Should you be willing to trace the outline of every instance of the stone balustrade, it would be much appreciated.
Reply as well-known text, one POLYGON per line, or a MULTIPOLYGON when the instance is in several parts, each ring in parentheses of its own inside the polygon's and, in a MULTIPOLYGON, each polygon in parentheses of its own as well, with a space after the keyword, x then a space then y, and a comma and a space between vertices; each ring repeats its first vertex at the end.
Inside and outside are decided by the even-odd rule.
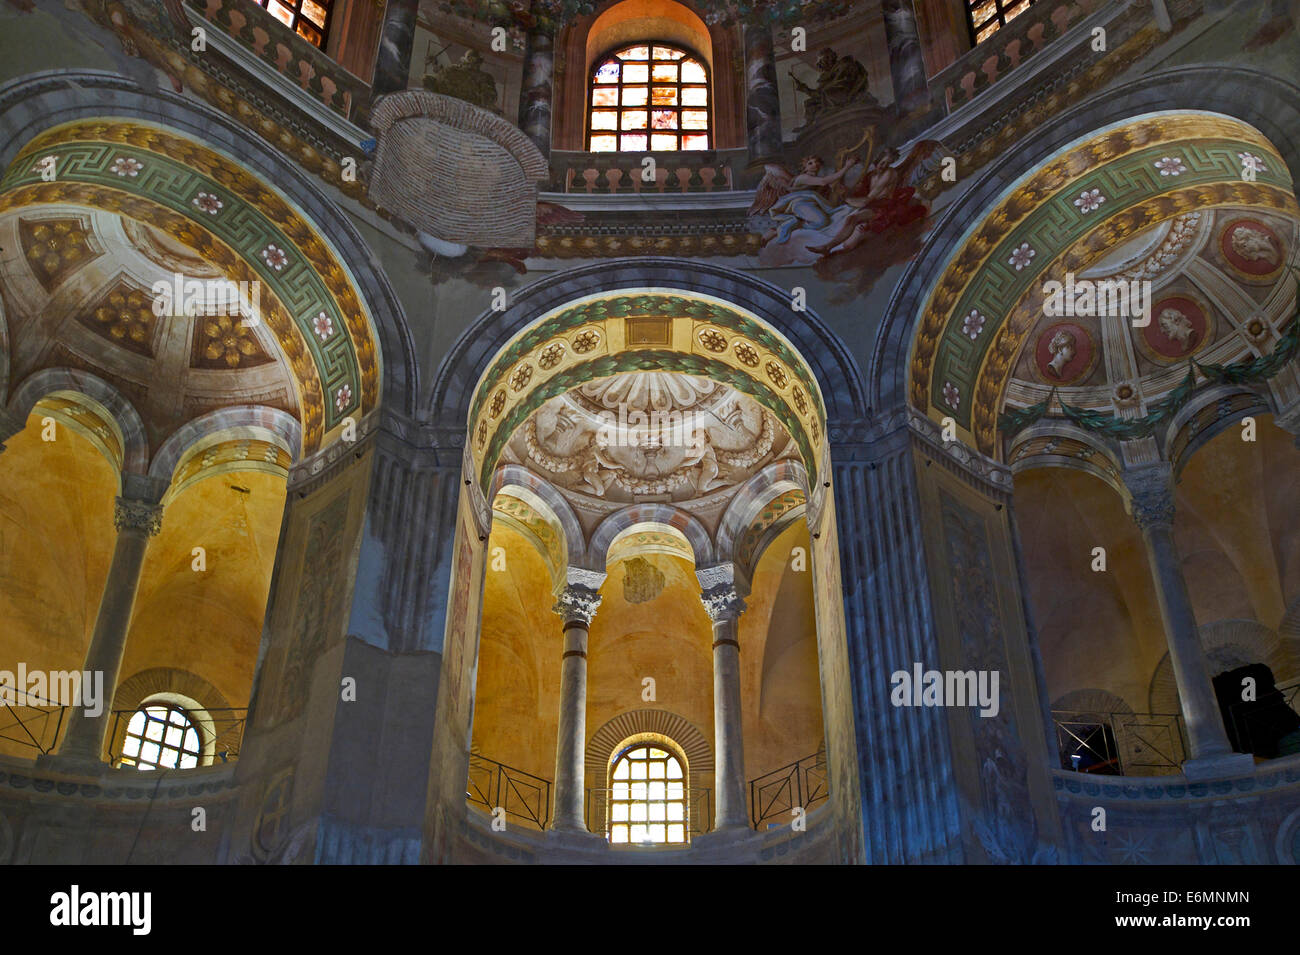
POLYGON ((352 120, 369 99, 370 86, 346 70, 322 51, 281 23, 261 7, 246 0, 186 0, 186 4, 238 41, 274 70, 284 75, 345 119, 352 120))
POLYGON ((735 188, 734 161, 744 154, 744 150, 725 151, 620 153, 552 152, 550 164, 552 180, 550 191, 569 193, 600 194, 651 194, 704 193, 729 191, 735 188), (647 157, 654 160, 654 178, 649 181, 644 174, 647 157))

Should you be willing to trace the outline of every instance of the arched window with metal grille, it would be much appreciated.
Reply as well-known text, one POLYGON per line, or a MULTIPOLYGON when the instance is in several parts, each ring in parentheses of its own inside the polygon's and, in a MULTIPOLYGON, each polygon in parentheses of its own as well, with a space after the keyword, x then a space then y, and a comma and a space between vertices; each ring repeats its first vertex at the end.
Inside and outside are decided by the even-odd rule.
POLYGON ((587 146, 591 152, 624 152, 710 150, 712 141, 709 75, 703 59, 684 49, 657 41, 619 48, 598 59, 590 77, 587 146))

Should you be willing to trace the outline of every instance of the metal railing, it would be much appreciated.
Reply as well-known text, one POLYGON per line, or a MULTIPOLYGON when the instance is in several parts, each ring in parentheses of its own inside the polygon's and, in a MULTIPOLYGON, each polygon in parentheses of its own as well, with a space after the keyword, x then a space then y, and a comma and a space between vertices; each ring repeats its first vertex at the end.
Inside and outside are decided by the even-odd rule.
POLYGON ((800 807, 806 812, 829 796, 825 750, 821 749, 816 753, 750 781, 750 797, 751 817, 755 829, 760 829, 763 823, 770 820, 783 824, 790 823, 793 809, 800 807))
POLYGON ((1186 759, 1188 750, 1182 716, 1171 714, 1119 713, 1085 713, 1070 711, 1052 711, 1063 768, 1100 775, 1132 775, 1177 773, 1186 759))
POLYGON ((544 831, 549 820, 552 782, 471 752, 466 797, 471 804, 485 807, 490 812, 501 807, 509 815, 544 831))
POLYGON ((1300 700, 1300 680, 1276 687, 1275 691, 1257 702, 1235 704, 1229 708, 1229 721, 1238 750, 1269 758, 1282 754, 1274 752, 1279 730, 1285 735, 1296 733, 1297 712, 1296 707, 1300 700))
MULTIPOLYGON (((703 787, 685 787, 684 794, 686 805, 686 820, 687 832, 692 837, 710 832, 712 828, 712 811, 711 790, 703 787)), ((585 803, 585 822, 590 832, 607 838, 609 833, 609 808, 612 788, 587 788, 585 803)))
MULTIPOLYGON (((215 708, 203 710, 210 722, 201 719, 201 714, 186 710, 186 714, 200 736, 203 757, 199 762, 201 766, 218 765, 237 760, 247 719, 248 708, 215 708)), ((115 768, 123 766, 123 748, 130 720, 142 707, 112 711, 113 720, 108 745, 111 765, 115 768)))
POLYGON ((10 743, 24 749, 32 749, 41 754, 49 754, 55 750, 63 724, 66 706, 56 705, 16 689, 10 691, 16 700, 12 704, 0 702, 0 744, 10 743))

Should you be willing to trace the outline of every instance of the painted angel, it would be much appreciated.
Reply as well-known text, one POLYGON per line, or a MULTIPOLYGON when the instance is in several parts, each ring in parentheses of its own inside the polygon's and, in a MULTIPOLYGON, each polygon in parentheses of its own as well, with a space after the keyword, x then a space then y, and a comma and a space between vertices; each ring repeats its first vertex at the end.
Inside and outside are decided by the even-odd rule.
POLYGON ((823 176, 824 162, 819 156, 809 155, 802 160, 799 175, 792 174, 781 164, 766 164, 764 176, 757 189, 755 200, 749 211, 751 215, 768 214, 774 226, 764 233, 764 242, 785 243, 796 228, 821 229, 829 225, 838 203, 833 190, 860 161, 853 157, 833 173, 823 176))
POLYGON ((809 251, 822 255, 854 249, 871 235, 906 225, 928 215, 928 207, 916 197, 914 183, 918 178, 916 174, 924 161, 943 149, 938 140, 922 140, 915 145, 905 159, 900 160, 899 152, 893 147, 886 148, 861 176, 847 186, 844 202, 852 211, 842 219, 833 237, 819 246, 808 246, 809 251))

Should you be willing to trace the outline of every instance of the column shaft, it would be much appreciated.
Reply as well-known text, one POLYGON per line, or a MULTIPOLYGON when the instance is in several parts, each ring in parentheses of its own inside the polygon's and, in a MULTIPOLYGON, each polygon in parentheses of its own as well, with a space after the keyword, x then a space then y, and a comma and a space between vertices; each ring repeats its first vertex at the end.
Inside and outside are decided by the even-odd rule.
POLYGON ((418 6, 418 0, 388 0, 384 14, 372 88, 372 96, 377 97, 387 93, 405 90, 408 84, 418 6))
POLYGON ((748 828, 743 738, 743 714, 741 702, 739 645, 737 639, 738 617, 730 616, 714 621, 713 663, 714 677, 715 779, 716 796, 715 830, 748 828))
POLYGON ((1143 527, 1143 533, 1167 638, 1170 658, 1176 681, 1188 737, 1191 759, 1225 755, 1232 752, 1225 730, 1199 635, 1199 631, 1173 538, 1172 525, 1162 522, 1143 527))
POLYGON ((111 718, 111 704, 117 685, 133 608, 149 539, 158 530, 161 507, 118 498, 116 521, 118 531, 113 554, 84 667, 90 673, 102 672, 105 696, 99 716, 89 716, 82 707, 71 707, 59 756, 100 761, 111 718))
POLYGON ((538 147, 544 157, 549 157, 551 144, 554 58, 554 38, 546 32, 535 30, 528 33, 519 106, 519 127, 538 147))
POLYGON ((748 156, 750 169, 780 156, 782 151, 782 134, 774 50, 770 28, 764 24, 746 24, 743 33, 746 69, 746 113, 748 156))
POLYGON ((566 621, 564 635, 564 650, 561 667, 560 705, 556 760, 553 828, 560 830, 587 831, 584 815, 585 781, 585 720, 586 710, 588 625, 580 621, 566 621))
POLYGON ((890 70, 896 107, 900 114, 906 114, 929 103, 927 72, 923 58, 915 13, 912 0, 883 0, 882 5, 890 62, 890 70))

